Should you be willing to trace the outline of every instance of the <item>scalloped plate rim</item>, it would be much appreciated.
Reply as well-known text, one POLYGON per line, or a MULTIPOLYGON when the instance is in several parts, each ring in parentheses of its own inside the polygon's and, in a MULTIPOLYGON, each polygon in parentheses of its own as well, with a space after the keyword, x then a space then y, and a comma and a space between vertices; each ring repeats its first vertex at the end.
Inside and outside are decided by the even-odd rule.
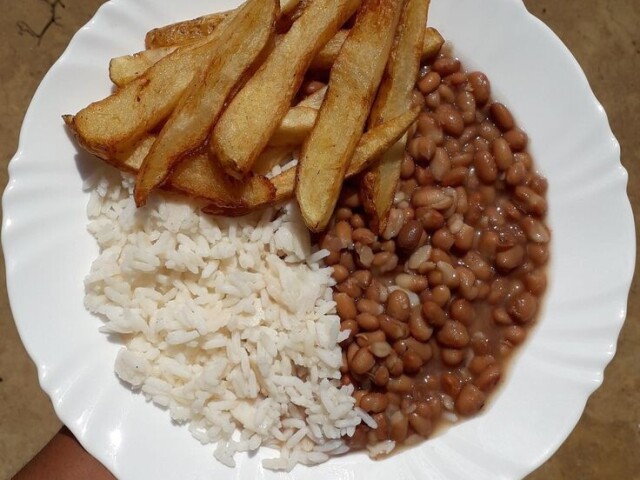
MULTIPOLYGON (((58 69, 62 68, 69 59, 71 50, 81 39, 85 32, 92 32, 98 20, 105 10, 117 6, 126 6, 132 0, 113 0, 102 5, 91 20, 75 34, 65 51, 44 78, 36 92, 24 118, 18 149, 11 161, 9 167, 10 178, 3 196, 3 211, 5 215, 2 228, 2 244, 11 254, 12 248, 12 232, 6 215, 7 207, 12 208, 12 193, 15 187, 16 179, 15 169, 28 156, 30 145, 26 145, 25 138, 40 96, 45 91, 52 76, 58 69)), ((556 442, 535 458, 533 467, 529 465, 514 466, 512 473, 523 474, 527 473, 551 456, 568 435, 577 422, 591 393, 601 385, 604 369, 616 353, 616 340, 626 316, 626 300, 615 317, 611 321, 610 329, 616 331, 615 337, 611 339, 607 351, 602 353, 603 362, 599 364, 600 378, 585 385, 582 390, 585 395, 580 409, 574 409, 575 417, 568 422, 573 426, 563 435, 556 436, 556 442)), ((627 172, 620 162, 620 147, 609 127, 606 113, 593 94, 584 73, 575 59, 550 29, 540 20, 528 13, 519 0, 511 0, 523 7, 530 20, 536 22, 538 28, 543 28, 564 51, 566 60, 571 61, 573 69, 583 80, 583 85, 595 106, 599 110, 601 127, 605 126, 608 140, 612 141, 613 151, 608 153, 617 159, 616 172, 616 181, 626 187, 628 180, 627 172)), ((29 354, 36 364, 40 381, 45 391, 51 396, 57 414, 64 421, 72 423, 68 417, 73 413, 66 410, 67 404, 59 402, 52 393, 53 388, 43 376, 48 366, 36 360, 39 355, 34 349, 28 333, 24 329, 24 324, 16 319, 17 328, 29 354)), ((13 312, 17 286, 12 282, 13 260, 12 255, 7 255, 7 287, 11 307, 13 312)), ((85 444, 83 432, 74 431, 85 447, 113 471, 114 466, 109 458, 95 445, 85 444)), ((628 269, 622 276, 625 292, 619 292, 627 299, 635 263, 630 261, 628 269)), ((633 221, 629 222, 630 230, 625 233, 635 238, 635 227, 633 221)), ((627 217, 631 213, 631 208, 625 191, 624 196, 627 217)), ((635 242, 631 246, 631 260, 635 260, 635 242)))

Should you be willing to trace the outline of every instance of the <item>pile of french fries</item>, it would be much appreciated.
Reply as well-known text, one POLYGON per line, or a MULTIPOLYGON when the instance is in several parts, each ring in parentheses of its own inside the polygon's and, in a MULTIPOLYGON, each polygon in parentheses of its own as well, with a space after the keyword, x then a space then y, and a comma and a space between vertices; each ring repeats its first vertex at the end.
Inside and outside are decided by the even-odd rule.
POLYGON ((435 29, 425 27, 430 0, 247 0, 236 9, 154 29, 146 35, 144 51, 110 60, 109 74, 116 88, 113 94, 63 118, 83 148, 121 170, 136 174, 134 195, 137 206, 144 205, 152 191, 161 188, 206 200, 205 212, 230 216, 240 216, 295 196, 308 229, 321 232, 329 222, 345 179, 360 174, 362 198, 376 228, 383 230, 395 194, 406 143, 406 132, 418 117, 419 107, 412 100, 421 61, 436 55, 444 41, 435 29), (305 97, 300 88, 311 73, 329 78, 326 86, 305 97), (297 165, 267 179, 274 167, 296 157, 297 165))

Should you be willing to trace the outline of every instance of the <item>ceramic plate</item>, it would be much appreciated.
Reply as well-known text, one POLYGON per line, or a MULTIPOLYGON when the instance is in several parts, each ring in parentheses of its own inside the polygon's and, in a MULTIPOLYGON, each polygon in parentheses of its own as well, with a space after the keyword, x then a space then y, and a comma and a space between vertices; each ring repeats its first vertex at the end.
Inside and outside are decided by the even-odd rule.
POLYGON ((531 139, 531 152, 550 185, 548 197, 553 238, 549 291, 538 327, 516 358, 504 385, 480 416, 456 426, 428 442, 383 461, 373 462, 363 454, 350 454, 317 467, 297 467, 291 474, 274 474, 260 468, 260 456, 238 456, 239 465, 234 472, 213 459, 213 446, 201 446, 184 427, 172 426, 168 414, 126 389, 112 371, 119 344, 97 331, 102 323, 83 309, 83 278, 98 250, 86 227, 87 194, 82 191, 83 178, 96 168, 97 161, 77 151, 61 122, 60 114, 71 113, 111 92, 107 71, 109 58, 143 49, 144 33, 152 27, 236 6, 237 0, 114 0, 105 4, 85 27, 81 29, 38 88, 23 124, 19 150, 10 165, 10 181, 3 199, 4 219, 2 235, 11 305, 22 339, 38 368, 42 388, 50 395, 58 415, 86 448, 120 478, 193 479, 235 478, 346 479, 507 479, 523 477, 550 456, 573 429, 590 394, 601 384, 604 368, 614 355, 617 337, 623 321, 635 257, 634 225, 626 190, 627 175, 619 161, 619 147, 581 69, 566 48, 547 27, 528 13, 520 0, 433 0, 429 23, 439 29, 468 68, 484 70, 492 81, 494 97, 508 105, 531 139))

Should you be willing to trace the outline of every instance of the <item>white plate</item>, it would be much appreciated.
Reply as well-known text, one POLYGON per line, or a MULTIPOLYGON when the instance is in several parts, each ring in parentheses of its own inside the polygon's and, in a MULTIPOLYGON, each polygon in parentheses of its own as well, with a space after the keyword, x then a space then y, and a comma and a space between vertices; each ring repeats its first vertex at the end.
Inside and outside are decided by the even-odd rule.
POLYGON ((62 124, 60 114, 72 113, 110 92, 107 68, 109 58, 142 49, 145 31, 155 26, 203 14, 214 8, 233 8, 239 1, 114 0, 105 4, 89 24, 79 31, 64 54, 46 76, 33 99, 22 128, 19 151, 10 163, 10 181, 3 198, 4 218, 2 235, 11 305, 22 339, 38 368, 41 384, 52 400, 58 415, 87 449, 120 478, 193 479, 234 478, 359 479, 494 479, 523 477, 551 455, 574 427, 590 394, 601 384, 604 368, 614 355, 617 336, 623 322, 635 255, 634 225, 626 191, 627 174, 619 163, 619 147, 608 126, 606 117, 574 58, 546 26, 529 14, 519 0, 433 0, 429 23, 439 28, 468 67, 484 70, 491 79, 495 96, 508 105, 530 137, 532 152, 542 173, 549 179, 550 224, 553 230, 551 281, 541 323, 518 356, 503 387, 482 415, 455 427, 427 443, 375 464, 362 454, 347 455, 315 468, 298 467, 289 475, 262 471, 258 457, 242 457, 235 472, 214 461, 212 446, 202 447, 185 429, 172 425, 167 414, 121 386, 112 370, 118 342, 97 332, 101 322, 83 309, 83 278, 98 250, 85 228, 87 195, 82 191, 82 180, 98 162, 77 150, 62 124))

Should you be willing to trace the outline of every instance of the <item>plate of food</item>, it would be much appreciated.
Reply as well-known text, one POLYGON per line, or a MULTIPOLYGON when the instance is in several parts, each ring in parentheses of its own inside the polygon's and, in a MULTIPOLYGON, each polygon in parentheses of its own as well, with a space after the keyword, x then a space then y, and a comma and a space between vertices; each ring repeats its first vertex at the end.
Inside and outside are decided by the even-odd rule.
POLYGON ((311 0, 188 1, 178 6, 170 0, 111 0, 79 31, 40 85, 27 112, 3 201, 3 242, 11 307, 22 339, 59 416, 89 452, 120 478, 359 478, 520 479, 547 459, 570 433, 612 356, 624 317, 635 257, 635 232, 618 145, 580 67, 560 41, 517 0, 311 0))

